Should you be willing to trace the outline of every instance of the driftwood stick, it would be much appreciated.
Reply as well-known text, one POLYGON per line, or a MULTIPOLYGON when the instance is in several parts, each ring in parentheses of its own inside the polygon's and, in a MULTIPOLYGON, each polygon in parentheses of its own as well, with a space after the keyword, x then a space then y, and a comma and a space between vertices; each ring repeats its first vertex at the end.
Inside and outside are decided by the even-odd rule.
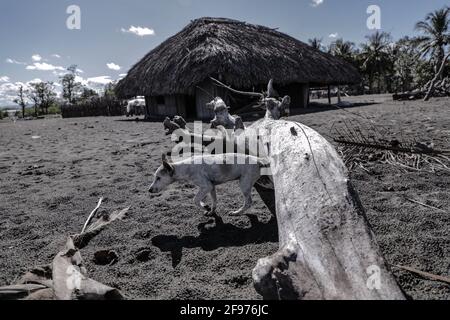
POLYGON ((418 204, 425 207, 435 210, 439 211, 440 212, 446 213, 448 212, 444 210, 433 206, 429 205, 426 204, 413 199, 407 198, 405 198, 407 201, 418 204))
POLYGON ((90 214, 87 219, 84 225, 80 234, 83 234, 94 216, 100 207, 102 203, 103 199, 103 197, 101 197, 98 202, 97 206, 94 209, 90 214))
POLYGON ((427 272, 422 271, 414 268, 396 265, 390 265, 392 266, 400 269, 406 271, 419 275, 427 279, 435 281, 443 282, 449 284, 450 284, 450 278, 448 277, 441 276, 432 274, 427 272))
POLYGON ((340 138, 337 138, 333 140, 338 143, 351 146, 355 146, 369 149, 388 150, 396 152, 408 153, 417 154, 441 154, 447 152, 447 150, 436 150, 438 149, 420 150, 415 148, 411 148, 394 146, 379 144, 380 143, 361 142, 356 140, 354 141, 349 140, 340 138))

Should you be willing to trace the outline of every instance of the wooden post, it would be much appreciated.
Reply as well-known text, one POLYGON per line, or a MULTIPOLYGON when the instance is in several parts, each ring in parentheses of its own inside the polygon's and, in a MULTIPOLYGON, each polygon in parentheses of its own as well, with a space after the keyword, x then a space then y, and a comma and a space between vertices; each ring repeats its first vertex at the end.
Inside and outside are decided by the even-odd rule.
POLYGON ((328 87, 328 104, 331 105, 331 89, 329 84, 328 87))
POLYGON ((306 107, 308 107, 310 103, 311 93, 311 91, 309 87, 307 93, 308 94, 307 99, 307 103, 306 107))
POLYGON ((337 89, 337 94, 338 104, 341 104, 341 95, 340 86, 338 86, 337 89))

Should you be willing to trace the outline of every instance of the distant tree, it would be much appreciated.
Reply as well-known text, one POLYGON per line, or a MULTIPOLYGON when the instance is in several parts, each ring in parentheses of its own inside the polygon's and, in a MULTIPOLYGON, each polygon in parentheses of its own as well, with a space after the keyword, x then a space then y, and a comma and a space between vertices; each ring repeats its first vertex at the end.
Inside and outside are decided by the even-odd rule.
POLYGON ((362 49, 361 53, 362 67, 363 71, 368 75, 368 79, 370 91, 373 92, 373 85, 375 80, 377 80, 378 86, 378 93, 381 93, 382 84, 387 68, 392 61, 389 53, 391 41, 391 37, 389 33, 378 31, 368 36, 366 36, 367 42, 361 45, 362 49))
POLYGON ((402 92, 409 91, 413 85, 414 77, 414 70, 417 64, 418 57, 414 47, 411 43, 411 41, 408 37, 404 37, 396 42, 392 51, 393 69, 393 82, 392 86, 396 92, 400 91, 402 92))
POLYGON ((415 29, 423 33, 423 35, 416 38, 415 42, 418 46, 422 55, 425 56, 429 56, 434 66, 435 75, 438 72, 442 64, 445 54, 445 47, 450 44, 450 7, 445 7, 435 11, 427 15, 424 21, 421 21, 416 24, 415 29))
POLYGON ((83 86, 81 90, 80 99, 84 101, 88 100, 94 97, 98 97, 98 93, 92 89, 85 86, 83 86))
POLYGON ((428 84, 430 80, 434 77, 435 73, 433 64, 429 61, 424 59, 417 59, 417 60, 413 70, 413 74, 414 82, 415 86, 423 88, 426 84, 428 84))
POLYGON ((37 109, 39 108, 42 113, 48 113, 48 108, 56 102, 56 92, 54 91, 54 87, 53 82, 38 82, 30 84, 31 88, 29 93, 29 97, 32 102, 33 100, 35 111, 35 116, 37 116, 37 109))
POLYGON ((330 45, 329 50, 330 53, 335 56, 340 57, 350 63, 354 64, 356 50, 355 45, 353 42, 345 41, 341 38, 335 41, 330 45))
POLYGON ((112 98, 116 98, 115 89, 117 83, 113 82, 110 83, 105 85, 104 92, 104 96, 107 97, 112 98))
POLYGON ((18 104, 21 107, 22 111, 22 117, 25 118, 26 98, 27 93, 25 89, 24 91, 23 85, 20 85, 19 88, 16 99, 14 99, 14 103, 18 104))
POLYGON ((323 43, 322 45, 323 40, 318 38, 313 38, 308 40, 310 46, 318 50, 323 51, 324 47, 323 43))
POLYGON ((74 104, 79 93, 82 87, 81 83, 76 81, 77 71, 77 65, 71 65, 71 66, 67 68, 68 73, 67 73, 61 77, 61 83, 63 91, 62 96, 65 99, 71 104, 74 104))

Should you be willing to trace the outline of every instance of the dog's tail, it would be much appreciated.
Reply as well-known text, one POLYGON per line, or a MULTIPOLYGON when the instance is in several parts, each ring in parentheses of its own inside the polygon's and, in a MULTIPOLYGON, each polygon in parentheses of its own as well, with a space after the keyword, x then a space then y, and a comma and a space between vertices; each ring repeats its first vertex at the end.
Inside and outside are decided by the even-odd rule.
POLYGON ((258 158, 258 162, 260 169, 260 177, 256 183, 258 185, 266 189, 274 190, 274 184, 272 176, 270 170, 270 163, 268 159, 266 158, 258 158))
POLYGON ((268 168, 270 167, 270 163, 268 159, 260 158, 258 158, 257 162, 260 168, 268 168))

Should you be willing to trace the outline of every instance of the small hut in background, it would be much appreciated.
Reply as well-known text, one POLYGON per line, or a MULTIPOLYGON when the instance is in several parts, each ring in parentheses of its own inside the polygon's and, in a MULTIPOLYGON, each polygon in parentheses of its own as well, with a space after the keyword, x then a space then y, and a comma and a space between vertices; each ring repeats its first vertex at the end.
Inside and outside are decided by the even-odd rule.
POLYGON ((289 95, 291 99, 291 108, 307 107, 309 100, 309 88, 360 83, 360 75, 354 67, 341 59, 320 51, 294 38, 270 28, 223 18, 201 18, 193 21, 180 32, 168 39, 146 55, 143 59, 133 66, 125 78, 120 81, 116 88, 117 95, 122 98, 129 98, 140 95, 145 96, 147 117, 160 117, 178 115, 193 119, 207 119, 213 116, 212 111, 206 108, 206 103, 216 96, 221 96, 231 108, 231 112, 236 112, 250 102, 240 100, 212 83, 209 77, 215 77, 236 89, 261 92, 269 79, 273 78, 279 95, 289 95))

